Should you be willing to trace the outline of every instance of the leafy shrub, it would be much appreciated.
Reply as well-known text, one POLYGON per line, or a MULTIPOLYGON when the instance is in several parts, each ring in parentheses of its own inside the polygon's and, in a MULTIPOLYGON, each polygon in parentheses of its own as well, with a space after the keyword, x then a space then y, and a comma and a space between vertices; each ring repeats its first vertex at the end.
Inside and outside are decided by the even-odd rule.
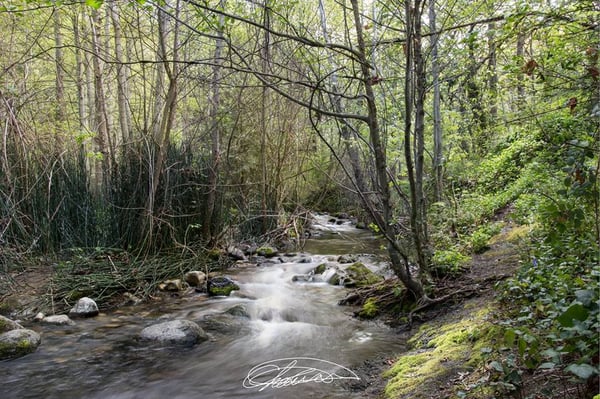
POLYGON ((470 257, 452 249, 450 250, 439 250, 435 252, 432 259, 433 267, 436 273, 440 276, 460 274, 465 266, 470 261, 470 257))
POLYGON ((563 248, 570 247, 570 251, 557 253, 552 245, 545 243, 539 244, 532 260, 512 279, 504 287, 504 300, 519 306, 514 315, 508 322, 504 342, 515 349, 523 365, 529 369, 561 369, 583 381, 599 373, 598 365, 594 358, 598 356, 598 350, 600 346, 599 297, 598 289, 589 289, 597 286, 600 275, 600 261, 598 251, 593 249, 597 244, 587 241, 587 251, 582 249, 585 241, 580 240, 569 244, 564 243, 563 248), (580 252, 573 252, 573 248, 579 248, 580 252))

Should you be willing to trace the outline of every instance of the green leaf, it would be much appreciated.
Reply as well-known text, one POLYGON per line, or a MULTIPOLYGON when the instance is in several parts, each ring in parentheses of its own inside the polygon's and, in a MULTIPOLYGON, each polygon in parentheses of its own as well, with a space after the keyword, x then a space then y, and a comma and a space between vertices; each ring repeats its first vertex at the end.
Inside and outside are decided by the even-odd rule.
POLYGON ((501 364, 497 361, 492 361, 489 366, 493 369, 499 372, 503 372, 504 370, 501 364))
POLYGON ((554 369, 556 366, 556 364, 552 362, 547 362, 540 364, 538 367, 538 369, 554 369))
POLYGON ((94 9, 98 9, 102 6, 103 2, 103 0, 85 0, 86 5, 87 5, 94 8, 94 9))
POLYGON ((557 321, 564 327, 574 327, 574 320, 584 321, 588 318, 589 312, 582 304, 578 303, 574 303, 563 313, 557 317, 557 321))
POLYGON ((570 372, 575 375, 581 379, 585 380, 597 373, 597 369, 588 364, 570 364, 565 370, 570 372))
POLYGON ((593 290, 587 290, 583 289, 585 290, 579 290, 575 291, 575 293, 577 300, 581 302, 584 306, 589 307, 592 302, 594 298, 594 294, 595 294, 593 290))

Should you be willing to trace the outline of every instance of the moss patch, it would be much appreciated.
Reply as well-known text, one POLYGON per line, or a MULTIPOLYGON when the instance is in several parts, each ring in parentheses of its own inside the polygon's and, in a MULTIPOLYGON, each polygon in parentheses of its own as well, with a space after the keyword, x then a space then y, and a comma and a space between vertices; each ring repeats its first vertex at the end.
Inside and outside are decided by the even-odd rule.
POLYGON ((278 253, 276 249, 271 247, 265 246, 264 247, 260 247, 257 249, 257 253, 259 256, 263 256, 267 258, 275 257, 274 256, 278 253))
POLYGON ((356 262, 346 268, 346 271, 351 280, 359 287, 369 285, 375 284, 383 280, 383 278, 377 275, 367 268, 362 262, 356 262))
POLYGON ((372 318, 376 317, 379 313, 379 310, 377 306, 377 299, 372 297, 367 299, 358 315, 363 318, 372 318))
POLYGON ((384 373, 384 378, 389 379, 385 391, 386 398, 431 398, 440 385, 435 382, 456 375, 457 372, 471 369, 482 361, 482 349, 493 345, 493 340, 500 334, 498 329, 489 320, 490 308, 476 311, 466 309, 466 315, 458 321, 453 320, 445 323, 437 322, 426 323, 420 329, 408 342, 412 351, 400 357, 390 369, 384 373))
POLYGON ((319 274, 319 275, 323 274, 326 270, 327 268, 327 264, 325 263, 323 263, 319 265, 314 269, 314 274, 319 274))

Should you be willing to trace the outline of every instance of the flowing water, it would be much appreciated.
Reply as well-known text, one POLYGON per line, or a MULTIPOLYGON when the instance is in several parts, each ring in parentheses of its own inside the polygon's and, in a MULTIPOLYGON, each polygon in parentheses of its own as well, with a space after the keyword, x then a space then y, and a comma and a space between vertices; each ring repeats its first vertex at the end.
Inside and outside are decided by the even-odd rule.
MULTIPOLYGON (((294 261, 238 269, 228 274, 240 285, 240 290, 227 298, 207 298, 203 295, 189 295, 164 302, 128 307, 90 319, 78 320, 73 327, 25 324, 42 335, 42 343, 36 352, 16 360, 0 362, 0 398, 94 398, 150 399, 171 398, 359 398, 365 395, 359 390, 349 388, 352 379, 339 379, 335 376, 355 378, 354 372, 365 360, 401 350, 402 344, 395 333, 381 324, 354 319, 350 308, 338 306, 337 302, 347 294, 347 289, 323 283, 300 283, 291 281, 293 276, 307 273, 323 262, 335 263, 336 254, 376 253, 378 244, 368 232, 358 230, 347 224, 328 223, 327 218, 319 217, 321 236, 307 241, 305 250, 311 252, 294 261), (159 347, 140 342, 137 337, 143 328, 158 321, 184 318, 200 323, 208 315, 220 313, 238 304, 244 305, 251 318, 243 318, 241 330, 228 333, 214 333, 212 339, 191 348, 159 347), (305 383, 292 385, 288 383, 253 386, 246 380, 252 368, 265 362, 283 367, 292 364, 305 369, 296 368, 285 371, 281 378, 302 374, 292 381, 299 382, 303 375, 305 383), (332 379, 327 379, 328 373, 335 373, 332 379)), ((362 260, 374 269, 379 267, 373 256, 361 256, 362 260)), ((264 382, 272 379, 264 377, 254 380, 264 382)))

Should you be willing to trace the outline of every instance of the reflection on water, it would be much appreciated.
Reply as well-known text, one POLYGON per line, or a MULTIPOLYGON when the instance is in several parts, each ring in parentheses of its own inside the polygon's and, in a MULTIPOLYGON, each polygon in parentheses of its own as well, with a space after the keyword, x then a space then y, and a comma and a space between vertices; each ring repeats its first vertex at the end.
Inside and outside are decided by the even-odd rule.
POLYGON ((78 320, 75 326, 63 327, 28 325, 42 334, 42 343, 37 352, 16 360, 0 363, 0 398, 120 398, 124 399, 187 398, 359 398, 362 393, 348 391, 347 385, 335 380, 329 384, 313 382, 284 388, 248 389, 241 386, 251 368, 261 363, 283 358, 310 357, 329 361, 351 369, 356 368, 365 360, 383 353, 402 349, 394 333, 379 324, 352 319, 350 309, 337 306, 337 302, 346 295, 347 290, 324 283, 295 283, 291 280, 294 275, 307 273, 320 263, 333 260, 325 254, 367 252, 361 245, 375 243, 366 233, 344 226, 330 226, 334 229, 318 240, 309 240, 312 263, 285 263, 238 270, 231 273, 240 286, 240 291, 230 298, 208 299, 200 294, 174 299, 168 303, 140 305, 90 319, 78 320), (201 323, 205 315, 222 312, 238 304, 244 304, 251 318, 244 320, 245 327, 238 333, 214 334, 212 340, 190 348, 158 348, 138 341, 136 337, 143 328, 161 319, 186 318, 201 323), (356 241, 362 244, 357 247, 353 246, 356 241))

